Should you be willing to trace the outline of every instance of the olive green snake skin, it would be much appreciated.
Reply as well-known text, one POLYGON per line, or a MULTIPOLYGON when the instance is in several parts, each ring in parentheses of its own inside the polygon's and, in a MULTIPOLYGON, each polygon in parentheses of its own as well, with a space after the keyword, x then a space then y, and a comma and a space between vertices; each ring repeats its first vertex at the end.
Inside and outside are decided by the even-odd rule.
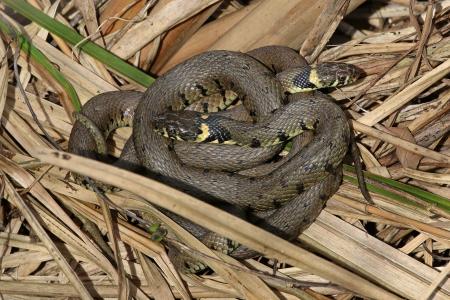
MULTIPOLYGON (((342 161, 348 149, 350 130, 345 114, 329 97, 319 92, 288 94, 287 86, 281 86, 283 81, 295 81, 291 74, 286 78, 274 74, 293 67, 304 67, 307 62, 294 51, 286 47, 273 46, 256 49, 246 54, 228 51, 213 51, 200 54, 178 65, 155 81, 145 93, 126 91, 104 93, 93 98, 83 107, 81 113, 88 121, 75 123, 69 141, 69 152, 97 159, 106 159, 97 146, 102 143, 93 138, 93 130, 100 131, 105 141, 111 130, 132 123, 133 131, 132 136, 126 144, 118 164, 122 167, 135 170, 139 168, 148 175, 188 192, 237 215, 286 239, 293 239, 313 222, 322 209, 327 199, 337 191, 342 178, 342 161), (168 140, 155 130, 155 120, 165 114, 184 109, 200 98, 206 98, 216 95, 224 95, 232 90, 248 112, 242 119, 251 119, 258 124, 287 109, 305 125, 301 131, 311 131, 293 138, 293 147, 288 155, 273 162, 260 165, 277 155, 283 147, 282 143, 264 147, 256 136, 248 148, 232 145, 201 143, 168 140), (89 129, 91 121, 93 129, 89 129)), ((241 245, 231 252, 228 245, 218 245, 214 242, 227 240, 186 219, 164 211, 170 217, 210 247, 229 252, 231 256, 238 258, 249 258, 257 253, 241 245)), ((330 86, 349 83, 359 75, 355 68, 353 74, 341 72, 342 82, 325 83, 330 86)), ((279 131, 278 139, 284 139, 285 132, 279 131)), ((340 73, 342 65, 333 72, 340 73)), ((307 79, 316 80, 310 73, 307 79)), ((231 110, 242 111, 239 106, 231 110)), ((223 115, 232 114, 224 110, 223 115)))

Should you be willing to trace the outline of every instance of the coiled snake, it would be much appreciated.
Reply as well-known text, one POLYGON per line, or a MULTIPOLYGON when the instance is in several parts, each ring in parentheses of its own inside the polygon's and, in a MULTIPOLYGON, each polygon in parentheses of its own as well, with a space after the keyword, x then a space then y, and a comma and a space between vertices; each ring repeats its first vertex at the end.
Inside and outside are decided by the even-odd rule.
MULTIPOLYGON (((348 149, 350 130, 345 114, 327 95, 317 92, 291 94, 297 85, 302 90, 307 90, 350 83, 360 75, 356 67, 343 64, 326 64, 323 73, 320 68, 310 69, 303 58, 289 48, 278 46, 258 48, 246 54, 228 51, 213 51, 200 54, 178 65, 155 81, 145 93, 126 91, 105 93, 91 99, 80 112, 89 122, 77 121, 74 125, 69 142, 69 152, 98 159, 99 146, 114 128, 132 124, 133 130, 132 136, 126 144, 119 162, 123 167, 143 166, 148 174, 155 176, 167 183, 200 196, 207 201, 219 205, 276 234, 288 239, 294 238, 314 221, 322 209, 325 202, 339 187, 342 176, 341 163, 348 149), (177 112, 198 101, 202 110, 207 111, 207 100, 217 96, 222 97, 225 102, 241 101, 247 112, 243 119, 252 119, 260 129, 246 135, 246 147, 224 143, 235 139, 229 134, 212 136, 211 124, 201 123, 202 129, 195 129, 190 138, 204 143, 169 140, 160 134, 164 132, 174 138, 181 138, 180 128, 174 130, 164 121, 171 115, 172 120, 177 120, 177 112), (277 161, 258 166, 276 156, 289 138, 296 134, 290 153, 277 161), (266 143, 264 133, 270 129, 275 142, 266 143), (311 135, 299 134, 304 131, 311 131, 311 135), (227 99, 231 93, 235 99, 227 99)), ((232 250, 229 241, 212 233, 200 226, 178 216, 165 212, 198 238, 211 247, 229 252, 234 257, 247 258, 256 254, 242 245, 232 250)), ((224 116, 237 118, 227 111, 217 113, 224 116)), ((236 106, 232 111, 243 111, 236 106)), ((234 130, 234 136, 239 135, 239 130, 234 130)), ((205 121, 209 116, 203 115, 205 121)))

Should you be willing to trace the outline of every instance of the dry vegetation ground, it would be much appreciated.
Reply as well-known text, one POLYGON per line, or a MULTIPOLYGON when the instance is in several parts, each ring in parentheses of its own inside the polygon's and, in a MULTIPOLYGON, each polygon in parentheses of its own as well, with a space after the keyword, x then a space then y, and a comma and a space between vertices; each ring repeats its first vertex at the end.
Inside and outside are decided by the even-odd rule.
MULTIPOLYGON (((450 182, 450 80, 450 1, 366 0, 253 0, 249 1, 189 0, 74 0, 70 1, 28 0, 30 4, 150 74, 158 75, 194 54, 210 49, 248 50, 268 44, 282 44, 297 49, 312 63, 319 61, 340 61, 352 63, 363 69, 367 76, 353 85, 330 93, 351 116, 366 171, 397 181, 382 181, 377 177, 368 177, 375 205, 366 205, 355 183, 352 169, 346 169, 344 182, 315 223, 293 243, 288 243, 208 207, 198 201, 151 180, 130 175, 100 164, 93 165, 85 159, 55 154, 51 139, 64 151, 71 128, 74 106, 69 95, 35 58, 22 51, 15 62, 14 53, 18 53, 17 36, 10 36, 4 29, 0 43, 0 109, 1 121, 0 142, 1 198, 0 217, 0 292, 2 299, 90 298, 95 297, 126 299, 128 293, 138 299, 147 299, 150 294, 157 299, 191 298, 214 299, 352 299, 356 297, 383 299, 450 299, 449 265, 450 229, 450 182), (171 206, 204 225, 278 259, 279 267, 276 276, 272 275, 272 259, 249 260, 243 264, 208 250, 176 225, 169 223, 183 238, 190 252, 198 251, 215 271, 198 276, 177 274, 162 245, 149 239, 149 234, 113 211, 93 192, 75 184, 68 176, 68 170, 76 171, 128 189, 109 195, 115 207, 135 211, 151 211, 150 203, 171 206), (96 222, 114 251, 114 264, 80 228, 87 219, 96 222), (26 104, 22 86, 31 108, 26 104), (37 124, 48 132, 47 138, 37 124)), ((17 26, 73 86, 82 104, 98 93, 121 89, 145 89, 143 85, 125 77, 79 50, 81 43, 74 47, 58 36, 6 8, 9 1, 0 1, 1 20, 17 26)), ((121 129, 114 139, 116 155, 130 131, 121 129)))

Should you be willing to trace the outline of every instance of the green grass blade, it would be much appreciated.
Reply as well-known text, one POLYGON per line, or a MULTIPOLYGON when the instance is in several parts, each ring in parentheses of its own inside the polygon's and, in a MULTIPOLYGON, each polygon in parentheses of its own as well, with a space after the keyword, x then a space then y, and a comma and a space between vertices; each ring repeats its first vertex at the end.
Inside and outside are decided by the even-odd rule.
MULTIPOLYGON (((446 198, 424 190, 414 186, 410 185, 394 180, 373 174, 368 172, 364 172, 365 177, 381 183, 414 196, 428 203, 434 204, 443 209, 450 212, 450 199, 446 198)), ((346 165, 344 165, 344 170, 355 173, 354 167, 346 165)))
POLYGON ((119 57, 92 42, 87 40, 71 28, 51 18, 44 13, 23 0, 0 0, 20 14, 61 38, 65 41, 72 45, 78 45, 78 48, 107 66, 118 73, 134 82, 146 87, 150 86, 155 79, 139 69, 124 61, 119 57))
POLYGON ((2 18, 0 18, 0 30, 6 35, 17 42, 18 48, 22 50, 28 56, 42 67, 49 75, 53 77, 64 90, 70 98, 75 110, 78 111, 82 108, 76 91, 69 81, 64 77, 61 73, 48 59, 40 50, 33 46, 27 38, 23 34, 19 32, 5 20, 2 18))
MULTIPOLYGON (((366 182, 367 189, 371 192, 387 197, 390 199, 403 203, 407 205, 412 206, 423 208, 423 207, 403 196, 382 188, 380 187, 366 182)), ((350 176, 344 175, 344 179, 353 184, 358 187, 358 180, 355 178, 350 176)))

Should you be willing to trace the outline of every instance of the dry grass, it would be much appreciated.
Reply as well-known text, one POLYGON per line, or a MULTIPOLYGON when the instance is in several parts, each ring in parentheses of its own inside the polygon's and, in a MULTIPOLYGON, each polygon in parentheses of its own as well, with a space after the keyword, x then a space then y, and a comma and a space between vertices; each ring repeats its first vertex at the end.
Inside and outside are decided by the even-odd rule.
MULTIPOLYGON (((193 55, 209 49, 249 50, 263 45, 282 44, 298 49, 311 63, 319 61, 343 61, 355 64, 366 72, 366 76, 355 84, 330 93, 352 118, 365 167, 368 172, 408 184, 396 186, 371 177, 367 179, 375 205, 367 205, 355 184, 351 170, 346 170, 344 182, 315 223, 294 242, 290 243, 161 183, 110 166, 60 152, 48 141, 53 140, 64 151, 71 130, 73 105, 69 96, 41 65, 22 51, 17 60, 19 79, 15 78, 13 70, 17 42, 6 34, 0 41, 0 77, 1 149, 0 160, 2 199, 0 210, 0 292, 4 299, 91 298, 126 299, 130 295, 138 299, 200 298, 205 299, 351 299, 355 297, 382 299, 449 299, 450 207, 450 161, 450 95, 448 75, 450 71, 450 0, 424 1, 411 4, 404 0, 284 0, 226 1, 138 0, 68 1, 28 0, 31 4, 143 70, 158 75, 193 55), (131 211, 151 212, 158 215, 179 236, 186 250, 205 260, 214 271, 199 276, 179 274, 171 263, 162 244, 151 240, 150 235, 123 215, 131 211), (151 204, 163 206, 265 254, 270 258, 239 262, 207 248, 172 221, 154 209, 151 204), (68 178, 68 171, 75 171, 125 189, 108 195, 116 210, 109 210, 111 204, 68 178), (80 228, 88 220, 93 221, 108 242, 110 254, 80 228), (19 86, 24 88, 32 109, 28 108, 19 86), (272 275, 273 257, 278 260, 278 271, 272 275), (36 120, 49 135, 44 135, 36 120)), ((146 88, 114 71, 36 24, 12 21, 53 64, 74 87, 82 103, 101 92, 146 88)), ((117 155, 131 130, 120 130, 114 137, 117 155)))

